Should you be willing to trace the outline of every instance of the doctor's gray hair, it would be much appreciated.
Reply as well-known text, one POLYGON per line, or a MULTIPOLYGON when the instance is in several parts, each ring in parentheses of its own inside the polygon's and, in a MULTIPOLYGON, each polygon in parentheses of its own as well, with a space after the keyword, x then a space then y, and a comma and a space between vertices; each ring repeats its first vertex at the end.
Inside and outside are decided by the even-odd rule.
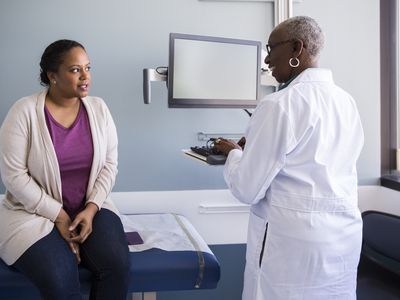
POLYGON ((324 35, 320 27, 316 21, 312 18, 307 16, 297 16, 288 19, 278 25, 278 27, 286 31, 289 39, 299 39, 303 41, 304 45, 308 52, 312 57, 318 57, 324 45, 324 35))

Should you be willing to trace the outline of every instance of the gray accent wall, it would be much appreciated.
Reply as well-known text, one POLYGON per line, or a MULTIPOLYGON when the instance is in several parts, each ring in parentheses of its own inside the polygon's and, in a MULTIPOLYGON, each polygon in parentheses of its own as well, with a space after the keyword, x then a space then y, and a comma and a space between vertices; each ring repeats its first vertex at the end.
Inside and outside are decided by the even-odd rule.
MULTIPOLYGON (((91 60, 93 81, 91 94, 102 97, 107 103, 114 117, 119 136, 119 173, 114 191, 176 190, 195 189, 218 189, 226 187, 222 177, 222 167, 209 167, 186 157, 181 153, 181 149, 204 143, 197 140, 197 132, 216 133, 243 133, 249 118, 244 111, 235 109, 167 109, 167 89, 165 83, 153 83, 151 105, 143 105, 142 86, 142 69, 168 65, 168 35, 172 32, 257 40, 265 44, 273 25, 274 6, 272 2, 258 1, 132 0, 99 1, 7 0, 0 2, 0 89, 1 93, 0 110, 0 122, 2 122, 8 110, 17 99, 40 90, 39 79, 39 60, 44 49, 49 43, 62 38, 74 39, 84 44, 91 60)), ((366 141, 358 166, 361 184, 376 183, 380 175, 379 95, 379 0, 344 0, 303 0, 294 4, 294 15, 307 14, 317 19, 325 31, 327 40, 326 48, 321 58, 321 66, 332 68, 336 82, 353 95, 357 102, 364 125, 366 141)), ((0 184, 0 193, 4 193, 4 186, 0 184)))

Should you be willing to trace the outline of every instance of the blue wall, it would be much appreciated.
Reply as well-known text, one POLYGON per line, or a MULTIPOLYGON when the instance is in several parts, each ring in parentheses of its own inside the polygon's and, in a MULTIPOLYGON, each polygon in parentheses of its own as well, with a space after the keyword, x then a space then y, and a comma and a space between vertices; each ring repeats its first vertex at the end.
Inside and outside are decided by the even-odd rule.
MULTIPOLYGON (((1 41, 0 54, 2 69, 0 73, 0 123, 4 119, 6 112, 15 101, 23 96, 31 94, 41 89, 38 81, 40 56, 47 45, 57 39, 68 38, 80 41, 87 49, 92 65, 93 86, 90 94, 104 98, 114 116, 119 136, 119 173, 114 191, 205 189, 226 188, 219 168, 209 168, 183 156, 181 149, 204 143, 197 140, 197 132, 216 133, 243 133, 249 117, 242 110, 226 109, 167 109, 167 89, 165 83, 153 83, 152 105, 144 105, 142 93, 142 69, 168 65, 168 33, 173 32, 240 38, 265 41, 267 32, 273 27, 272 4, 258 3, 216 3, 191 0, 154 0, 138 1, 120 0, 112 1, 78 0, 64 1, 44 0, 34 1, 12 0, 0 2, 0 35, 1 41)), ((0 194, 5 189, 0 185, 0 194)))
MULTIPOLYGON (((152 105, 144 105, 142 95, 142 69, 166 65, 168 61, 168 36, 170 32, 176 32, 258 40, 264 44, 273 26, 274 4, 269 1, 245 1, 157 0, 135 1, 126 0, 104 1, 5 0, 0 2, 0 58, 1 62, 0 83, 1 98, 0 105, 0 123, 14 102, 23 96, 31 94, 41 89, 38 79, 40 57, 45 47, 56 39, 65 38, 75 39, 86 45, 93 67, 93 86, 90 94, 102 97, 106 100, 116 121, 120 143, 120 165, 115 191, 210 189, 225 188, 220 167, 207 167, 185 157, 180 150, 189 146, 203 144, 197 138, 197 132, 216 133, 242 133, 245 129, 249 118, 242 110, 224 109, 167 109, 167 90, 164 83, 154 83, 152 105)), ((321 59, 322 65, 333 69, 336 81, 357 99, 366 132, 366 144, 359 163, 360 183, 375 183, 380 175, 379 130, 379 0, 370 0, 367 5, 363 0, 325 0, 323 6, 319 0, 303 0, 294 3, 294 14, 308 14, 320 22, 327 36, 327 44, 321 59)), ((0 193, 4 193, 4 187, 0 183, 0 193)))

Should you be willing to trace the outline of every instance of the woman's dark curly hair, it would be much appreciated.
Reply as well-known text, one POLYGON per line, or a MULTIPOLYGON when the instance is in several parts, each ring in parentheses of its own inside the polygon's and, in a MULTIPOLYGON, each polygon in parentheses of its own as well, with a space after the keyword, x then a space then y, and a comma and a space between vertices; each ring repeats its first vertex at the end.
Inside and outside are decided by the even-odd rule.
POLYGON ((45 50, 41 58, 40 65, 40 80, 42 86, 49 86, 50 82, 46 72, 57 72, 60 65, 62 64, 64 56, 69 50, 75 47, 79 47, 85 50, 85 48, 78 42, 71 40, 64 39, 53 42, 49 45, 45 50))

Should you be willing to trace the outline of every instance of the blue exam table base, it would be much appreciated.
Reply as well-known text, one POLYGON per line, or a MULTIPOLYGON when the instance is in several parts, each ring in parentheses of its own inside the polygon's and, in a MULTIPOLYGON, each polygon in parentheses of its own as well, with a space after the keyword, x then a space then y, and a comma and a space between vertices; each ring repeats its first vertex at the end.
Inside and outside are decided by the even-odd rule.
MULTIPOLYGON (((177 290, 208 289, 212 289, 216 287, 220 277, 220 270, 218 261, 214 255, 206 252, 201 252, 204 259, 204 267, 200 276, 199 263, 199 254, 195 251, 166 251, 158 249, 151 249, 141 252, 130 252, 131 262, 131 275, 129 293, 138 293, 177 290), (199 281, 199 276, 202 277, 200 284, 196 287, 199 281)), ((7 266, 4 262, 0 260, 0 299, 40 299, 39 292, 25 276, 7 266)), ((81 268, 80 275, 82 286, 82 290, 87 294, 89 290, 91 274, 88 270, 81 268)), ((145 299, 155 299, 155 293, 149 293, 145 299)), ((142 299, 137 295, 133 295, 133 299, 142 299)))

